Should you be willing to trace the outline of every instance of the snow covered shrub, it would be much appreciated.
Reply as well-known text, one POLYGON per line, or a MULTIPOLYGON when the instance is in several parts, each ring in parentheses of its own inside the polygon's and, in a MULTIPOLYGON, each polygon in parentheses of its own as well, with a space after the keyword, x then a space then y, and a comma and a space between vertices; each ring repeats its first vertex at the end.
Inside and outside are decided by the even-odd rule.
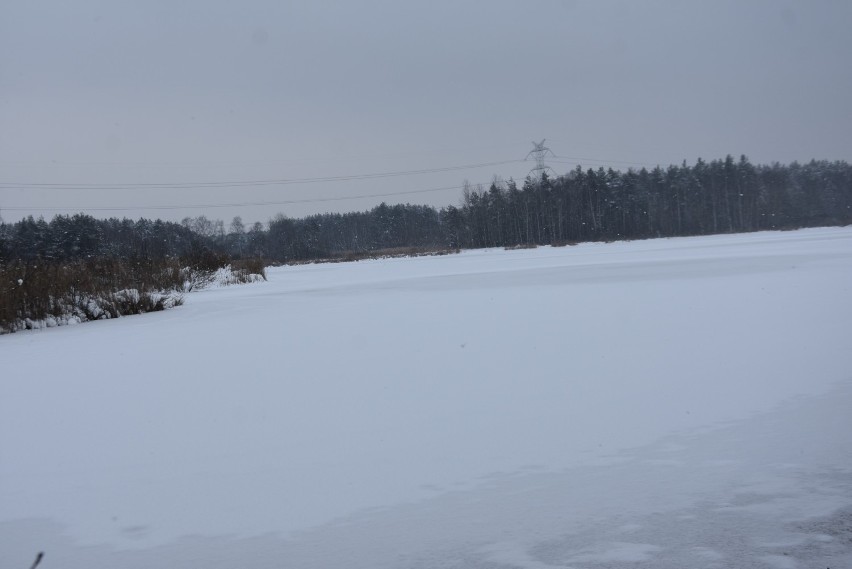
MULTIPOLYGON (((255 258, 251 258, 249 259, 242 259, 234 261, 231 264, 232 270, 236 273, 248 275, 256 275, 262 278, 263 281, 267 280, 265 268, 265 263, 263 259, 255 258)), ((259 279, 251 279, 255 281, 259 279)))
POLYGON ((197 268, 190 266, 181 268, 182 281, 181 290, 188 292, 205 288, 211 285, 215 279, 215 271, 197 268))
MULTIPOLYGON (((222 285, 252 282, 261 278, 252 278, 247 270, 236 270, 232 268, 231 262, 226 255, 214 253, 209 251, 203 251, 181 259, 182 266, 180 270, 182 281, 181 290, 189 292, 215 285, 222 285)), ((265 280, 265 273, 261 262, 262 279, 265 280)))
POLYGON ((205 263, 184 266, 179 270, 182 277, 181 285, 178 290, 189 292, 210 287, 224 286, 256 282, 267 279, 263 261, 259 259, 246 259, 227 262, 220 266, 215 266, 205 263))
POLYGON ((165 294, 154 292, 141 292, 136 289, 125 289, 114 293, 102 300, 102 305, 105 311, 113 318, 125 315, 136 314, 142 314, 148 312, 160 311, 183 304, 183 297, 178 294, 165 294))
POLYGON ((182 304, 183 300, 173 278, 164 278, 162 274, 170 269, 155 262, 146 261, 134 262, 104 259, 69 262, 62 264, 45 261, 15 261, 0 265, 0 334, 25 329, 41 328, 161 310, 182 304))

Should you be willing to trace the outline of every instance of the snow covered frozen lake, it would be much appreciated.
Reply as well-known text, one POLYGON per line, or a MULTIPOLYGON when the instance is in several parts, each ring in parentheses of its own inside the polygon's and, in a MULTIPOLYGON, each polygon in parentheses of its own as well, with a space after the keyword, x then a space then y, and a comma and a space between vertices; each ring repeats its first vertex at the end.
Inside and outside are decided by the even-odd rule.
POLYGON ((658 240, 511 251, 483 250, 445 256, 269 269, 269 282, 191 293, 185 306, 166 312, 0 337, 0 568, 28 568, 38 551, 46 551, 42 569, 139 568, 522 568, 607 567, 852 567, 852 227, 658 240))

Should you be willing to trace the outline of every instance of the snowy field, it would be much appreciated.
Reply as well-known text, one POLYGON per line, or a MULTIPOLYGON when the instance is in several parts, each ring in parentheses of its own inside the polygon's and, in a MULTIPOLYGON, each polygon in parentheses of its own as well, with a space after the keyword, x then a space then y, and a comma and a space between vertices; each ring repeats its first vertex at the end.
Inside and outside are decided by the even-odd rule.
POLYGON ((191 293, 185 306, 166 312, 0 337, 0 568, 27 569, 38 551, 46 551, 41 569, 141 568, 447 568, 685 567, 852 568, 852 227, 785 232, 658 240, 514 251, 472 251, 453 256, 382 260, 271 269, 268 282, 191 293))

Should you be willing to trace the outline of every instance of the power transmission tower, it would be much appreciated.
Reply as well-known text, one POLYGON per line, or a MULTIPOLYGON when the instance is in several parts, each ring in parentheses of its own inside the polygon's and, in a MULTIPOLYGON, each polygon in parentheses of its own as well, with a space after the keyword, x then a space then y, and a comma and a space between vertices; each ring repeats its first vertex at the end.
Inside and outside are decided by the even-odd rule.
POLYGON ((541 181, 542 175, 548 172, 548 171, 556 175, 555 171, 545 164, 545 159, 548 153, 555 158, 555 154, 549 148, 544 145, 546 139, 542 139, 540 143, 532 142, 534 148, 527 155, 525 159, 526 161, 532 156, 536 163, 535 167, 531 169, 529 174, 534 181, 537 182, 541 181))

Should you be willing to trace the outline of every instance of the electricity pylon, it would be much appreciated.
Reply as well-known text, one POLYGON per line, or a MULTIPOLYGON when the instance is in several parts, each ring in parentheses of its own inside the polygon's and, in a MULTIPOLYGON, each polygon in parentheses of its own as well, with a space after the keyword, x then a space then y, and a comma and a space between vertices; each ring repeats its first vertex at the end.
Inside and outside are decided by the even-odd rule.
POLYGON ((524 159, 527 160, 532 156, 535 160, 536 166, 531 169, 529 174, 533 180, 537 182, 541 181, 542 175, 549 171, 555 176, 556 174, 554 170, 545 164, 545 159, 548 153, 555 158, 555 154, 549 148, 544 145, 546 139, 542 139, 542 141, 538 143, 532 140, 533 148, 524 159))

